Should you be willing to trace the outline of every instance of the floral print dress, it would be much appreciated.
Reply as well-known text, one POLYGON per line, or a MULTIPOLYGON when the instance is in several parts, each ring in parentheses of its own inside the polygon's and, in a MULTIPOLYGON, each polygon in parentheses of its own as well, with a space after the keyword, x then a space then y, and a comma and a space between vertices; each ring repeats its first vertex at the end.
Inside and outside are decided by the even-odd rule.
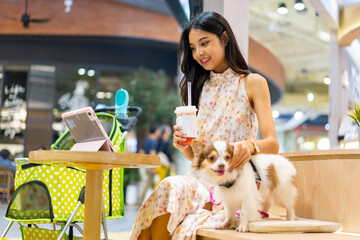
MULTIPOLYGON (((193 176, 190 173, 184 176, 177 176, 165 178, 144 203, 140 208, 133 227, 130 238, 132 240, 137 239, 143 229, 148 228, 156 217, 160 216, 167 213, 171 213, 167 228, 172 235, 172 239, 187 239, 195 240, 197 228, 214 228, 219 225, 224 221, 224 212, 221 206, 213 206, 212 212, 204 209, 204 205, 210 201, 209 194, 209 184, 193 176)), ((234 142, 251 139, 255 139, 258 131, 258 123, 256 115, 248 99, 245 89, 245 77, 235 72, 230 68, 221 74, 210 72, 210 78, 204 85, 200 99, 197 118, 198 140, 206 143, 218 140, 223 140, 229 142, 234 142)))

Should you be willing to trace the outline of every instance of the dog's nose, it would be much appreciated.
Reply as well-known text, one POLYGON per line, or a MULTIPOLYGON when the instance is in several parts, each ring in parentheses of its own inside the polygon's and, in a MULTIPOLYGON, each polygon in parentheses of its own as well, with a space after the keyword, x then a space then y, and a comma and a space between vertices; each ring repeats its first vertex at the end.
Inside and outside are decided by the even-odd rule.
POLYGON ((222 169, 226 166, 223 164, 219 164, 218 167, 220 169, 222 169))

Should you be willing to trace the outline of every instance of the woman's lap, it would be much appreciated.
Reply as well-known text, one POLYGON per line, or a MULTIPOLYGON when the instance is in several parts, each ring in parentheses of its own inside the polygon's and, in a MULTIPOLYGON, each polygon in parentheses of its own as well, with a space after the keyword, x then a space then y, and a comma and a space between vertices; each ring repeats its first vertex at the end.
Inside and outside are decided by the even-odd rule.
POLYGON ((157 217, 167 213, 171 213, 167 227, 168 230, 171 234, 177 228, 187 215, 193 215, 209 201, 209 196, 207 188, 197 179, 194 177, 186 175, 187 176, 173 176, 164 179, 143 204, 139 210, 132 232, 131 239, 136 239, 142 230, 149 227, 154 219, 157 217))

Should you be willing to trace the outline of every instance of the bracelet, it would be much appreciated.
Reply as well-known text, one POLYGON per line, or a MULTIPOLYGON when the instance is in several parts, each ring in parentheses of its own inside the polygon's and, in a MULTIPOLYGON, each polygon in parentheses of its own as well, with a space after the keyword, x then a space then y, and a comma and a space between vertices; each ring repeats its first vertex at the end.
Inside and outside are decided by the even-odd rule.
POLYGON ((254 140, 250 140, 253 145, 254 149, 254 153, 251 155, 255 155, 260 153, 260 150, 258 146, 254 140))

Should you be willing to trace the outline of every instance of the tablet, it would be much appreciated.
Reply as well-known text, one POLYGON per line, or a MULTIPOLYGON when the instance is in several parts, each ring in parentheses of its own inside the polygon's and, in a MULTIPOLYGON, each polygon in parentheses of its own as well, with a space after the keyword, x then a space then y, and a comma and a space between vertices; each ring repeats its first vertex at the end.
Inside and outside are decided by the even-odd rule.
POLYGON ((90 106, 83 108, 64 113, 61 116, 68 128, 76 143, 71 149, 71 151, 114 151, 114 147, 111 142, 107 134, 96 115, 94 111, 90 106))

